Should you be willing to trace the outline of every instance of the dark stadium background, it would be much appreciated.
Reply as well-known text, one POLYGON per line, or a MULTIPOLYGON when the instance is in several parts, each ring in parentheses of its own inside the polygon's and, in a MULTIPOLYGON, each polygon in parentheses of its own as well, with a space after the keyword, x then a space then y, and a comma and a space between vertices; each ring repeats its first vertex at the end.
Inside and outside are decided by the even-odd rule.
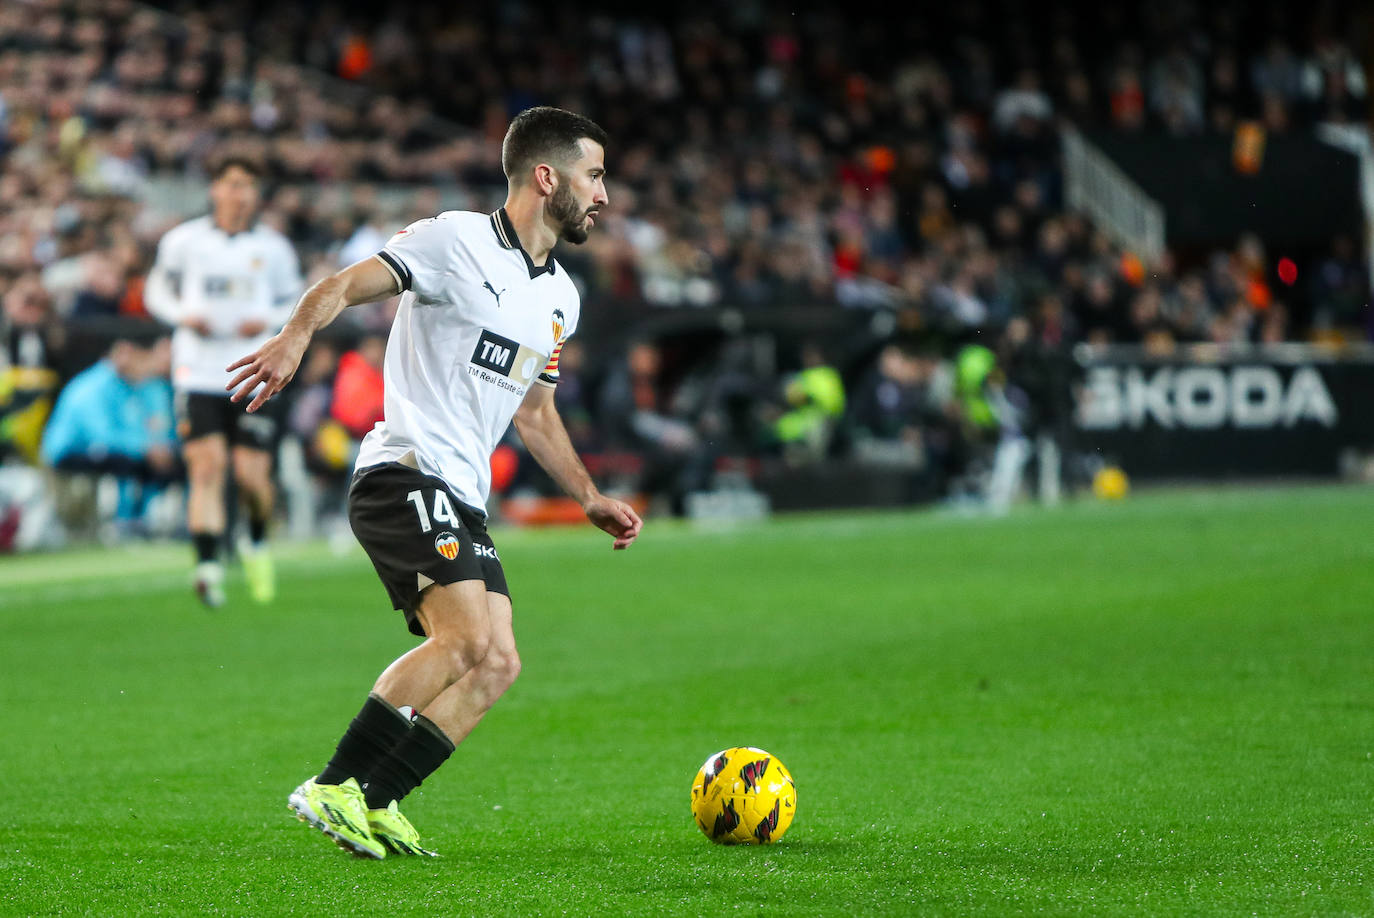
POLYGON ((1374 517, 1374 317, 1370 310, 1370 16, 1367 3, 1218 1, 784 5, 771 2, 613 4, 0 0, 0 737, 0 915, 1150 915, 1370 915, 1374 517), (207 170, 226 152, 253 156, 267 171, 263 219, 289 234, 311 281, 372 253, 398 228, 445 208, 495 209, 504 199, 498 145, 510 115, 540 102, 583 110, 609 128, 609 198, 587 246, 554 250, 584 290, 584 327, 562 355, 559 408, 599 484, 648 506, 644 534, 625 552, 577 518, 510 439, 493 461, 502 486, 493 533, 512 588, 523 675, 438 774, 405 800, 406 813, 440 857, 357 862, 290 817, 289 789, 318 768, 379 666, 414 645, 340 512, 356 439, 375 419, 378 356, 395 302, 355 308, 316 339, 286 397, 274 602, 250 603, 243 565, 227 564, 226 605, 207 611, 191 591, 183 488, 175 482, 133 515, 117 476, 52 472, 42 455, 46 419, 59 392, 102 356, 165 362, 141 289, 162 232, 207 208, 207 170), (798 816, 779 845, 725 848, 703 838, 688 806, 692 775, 714 751, 745 744, 769 750, 796 778, 798 816))
MULTIPOLYGON (((554 104, 585 112, 608 128, 611 205, 587 246, 556 251, 584 291, 584 327, 566 357, 559 404, 589 465, 606 486, 641 496, 660 513, 747 515, 774 508, 943 501, 1000 513, 1012 501, 1085 493, 1103 467, 1120 466, 1132 480, 1368 474, 1373 435, 1358 399, 1374 382, 1369 346, 1370 36, 1368 13, 1346 3, 965 3, 879 14, 871 4, 810 10, 769 3, 574 6, 530 4, 135 3, 47 0, 0 9, 0 286, 7 385, 0 389, 0 446, 11 469, 32 468, 42 415, 62 385, 122 336, 146 341, 160 333, 143 311, 140 289, 161 231, 204 208, 206 168, 227 151, 253 156, 268 170, 263 219, 289 234, 312 281, 375 249, 398 227, 443 208, 494 209, 504 197, 498 143, 510 115, 532 104, 554 104), (1122 399, 1155 399, 1116 427, 1083 427, 1085 378, 1113 366, 1122 399), (1163 232, 1133 234, 1119 184, 1097 182, 1104 165, 1162 209, 1163 232), (1316 372, 1336 414, 1307 410, 1290 388, 1304 366, 1316 372), (999 455, 1017 472, 1010 498, 990 493, 999 455), (1087 164, 1066 155, 1067 137, 1081 138, 1094 157, 1087 164), (821 389, 843 385, 842 411, 821 389)), ((336 514, 353 444, 373 419, 345 411, 336 386, 340 357, 360 372, 347 383, 376 393, 367 369, 395 302, 354 309, 325 333, 289 393, 289 530, 302 535, 336 514)), ((512 441, 501 457, 508 519, 559 519, 551 485, 512 441)), ((70 537, 176 534, 172 522, 70 513, 70 537)), ((11 489, 1 533, 18 542, 19 516, 43 497, 11 489)))

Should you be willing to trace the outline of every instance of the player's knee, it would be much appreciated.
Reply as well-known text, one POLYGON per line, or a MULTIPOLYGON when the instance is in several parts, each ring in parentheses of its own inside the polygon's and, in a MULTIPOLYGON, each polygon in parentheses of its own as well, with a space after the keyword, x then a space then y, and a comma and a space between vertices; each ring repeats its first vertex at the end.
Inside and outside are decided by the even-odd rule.
POLYGON ((486 628, 477 628, 460 635, 452 635, 441 638, 437 642, 444 654, 451 672, 455 679, 482 663, 488 654, 490 646, 490 631, 486 628))
POLYGON ((521 661, 518 653, 492 650, 488 654, 481 665, 491 682, 503 691, 515 682, 521 672, 521 661))
POLYGON ((187 452, 187 472, 188 478, 192 484, 206 486, 220 486, 223 482, 226 470, 224 458, 216 455, 211 451, 202 451, 197 453, 187 452))
POLYGON ((235 481, 238 488, 246 494, 261 502, 270 502, 272 494, 272 485, 270 480, 257 471, 236 470, 235 481))

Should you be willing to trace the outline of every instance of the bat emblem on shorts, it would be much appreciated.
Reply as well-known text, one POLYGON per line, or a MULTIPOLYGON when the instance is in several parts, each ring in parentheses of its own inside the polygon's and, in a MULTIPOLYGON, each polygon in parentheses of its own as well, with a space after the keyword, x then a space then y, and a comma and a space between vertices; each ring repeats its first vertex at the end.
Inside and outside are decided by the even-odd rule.
POLYGON ((461 547, 461 542, 453 533, 445 531, 437 536, 434 543, 437 553, 447 560, 451 561, 457 558, 461 547))

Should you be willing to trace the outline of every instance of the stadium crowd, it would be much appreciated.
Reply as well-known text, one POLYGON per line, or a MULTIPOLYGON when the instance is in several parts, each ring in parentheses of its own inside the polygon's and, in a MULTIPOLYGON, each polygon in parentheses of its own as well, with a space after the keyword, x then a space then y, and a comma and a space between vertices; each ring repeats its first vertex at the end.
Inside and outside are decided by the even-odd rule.
MULTIPOLYGON (((1078 342, 1130 342, 1161 351, 1190 340, 1228 344, 1374 335, 1359 241, 1341 236, 1303 275, 1300 291, 1277 280, 1263 241, 1253 236, 1185 264, 1171 255, 1147 264, 1063 205, 1058 129, 1064 121, 1126 132, 1223 133, 1251 118, 1275 134, 1367 118, 1369 90, 1337 6, 1252 8, 1243 2, 1081 6, 1061 1, 1020 11, 973 0, 942 11, 870 20, 836 11, 798 15, 762 2, 589 16, 513 3, 462 12, 436 2, 365 7, 216 2, 149 7, 126 0, 38 0, 0 5, 0 286, 6 383, 0 390, 0 450, 38 462, 41 418, 64 382, 105 352, 71 347, 74 332, 105 320, 145 316, 141 290, 159 235, 177 220, 160 182, 203 178, 214 158, 234 152, 264 163, 270 182, 262 218, 290 236, 310 281, 374 251, 398 227, 447 207, 495 208, 504 192, 498 149, 508 116, 532 104, 556 104, 594 117, 612 134, 610 206, 587 245, 558 253, 585 291, 593 352, 616 349, 617 359, 595 364, 571 348, 560 393, 580 447, 647 455, 649 486, 678 494, 703 486, 725 454, 817 451, 860 450, 873 441, 916 447, 941 492, 1013 415, 1063 424, 1062 380, 1044 368, 1078 342), (797 335, 769 362, 727 345, 683 358, 681 345, 623 333, 650 312, 718 307, 754 312, 803 308, 893 315, 892 333, 861 348, 805 348, 797 335)), ((331 414, 338 386, 371 382, 393 303, 355 311, 301 373, 291 423, 318 468, 338 470, 367 418, 331 414)))

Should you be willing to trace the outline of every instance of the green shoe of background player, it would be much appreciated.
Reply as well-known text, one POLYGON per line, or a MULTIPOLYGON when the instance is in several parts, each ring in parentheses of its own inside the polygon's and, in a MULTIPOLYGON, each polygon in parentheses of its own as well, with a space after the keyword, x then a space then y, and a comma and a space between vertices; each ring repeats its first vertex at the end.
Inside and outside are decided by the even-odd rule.
POLYGON ((265 547, 250 547, 241 553, 242 565, 251 597, 256 602, 262 604, 270 603, 275 597, 275 573, 272 558, 265 547))
POLYGON ((420 846, 418 833, 406 817, 398 811, 397 802, 392 800, 385 809, 372 809, 367 811, 367 821, 372 835, 395 854, 437 857, 437 853, 420 846))
POLYGON ((358 856, 385 859, 386 847, 371 834, 363 793, 356 780, 351 778, 339 785, 320 785, 312 777, 294 790, 288 798, 288 805, 300 820, 317 828, 343 848, 358 856))

